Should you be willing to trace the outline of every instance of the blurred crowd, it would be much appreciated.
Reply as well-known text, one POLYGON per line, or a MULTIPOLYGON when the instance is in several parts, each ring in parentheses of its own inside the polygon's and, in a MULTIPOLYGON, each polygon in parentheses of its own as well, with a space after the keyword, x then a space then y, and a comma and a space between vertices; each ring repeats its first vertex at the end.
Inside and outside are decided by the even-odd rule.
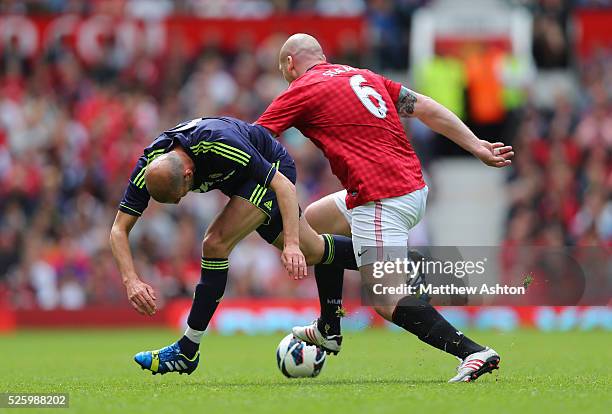
POLYGON ((612 84, 612 56, 601 56, 582 65, 580 73, 580 101, 572 105, 568 96, 561 93, 554 97, 556 104, 552 110, 539 110, 528 104, 522 111, 514 140, 517 155, 508 182, 508 188, 511 200, 506 243, 518 245, 535 244, 558 246, 565 245, 589 246, 594 245, 612 245, 612 108, 611 100, 612 84))
MULTIPOLYGON (((277 68, 277 53, 284 39, 281 35, 271 37, 255 49, 228 51, 205 45, 196 56, 189 56, 179 47, 171 47, 165 59, 154 59, 142 52, 127 58, 118 44, 109 44, 100 60, 86 65, 68 48, 57 43, 35 58, 26 58, 6 43, 0 53, 0 290, 8 291, 11 301, 20 308, 77 309, 87 305, 127 304, 121 280, 108 247, 108 232, 135 161, 157 133, 189 118, 225 114, 253 122, 273 98, 287 87, 277 68)), ((608 244, 612 242, 612 161, 611 55, 602 55, 578 67, 581 88, 578 102, 560 94, 552 111, 539 109, 528 103, 514 113, 517 126, 511 138, 518 154, 507 183, 511 197, 506 244, 608 244)), ((166 207, 152 202, 130 236, 139 274, 158 289, 160 300, 190 295, 200 276, 201 239, 208 224, 228 199, 216 191, 205 195, 190 194, 179 206, 166 207)), ((165 13, 211 11, 211 6, 258 7, 269 12, 312 10, 332 14, 369 14, 372 24, 390 30, 402 26, 397 9, 408 15, 425 1, 302 0, 254 1, 144 0, 118 1, 2 1, 0 12, 95 12, 97 7, 116 12, 151 8, 153 3, 165 13)), ((231 255, 228 296, 271 297, 313 297, 317 293, 312 278, 299 284, 288 279, 280 264, 277 251, 252 234, 231 255)), ((340 188, 319 151, 294 130, 281 137, 298 164, 300 202, 303 206, 340 188)), ((334 61, 372 67, 360 53, 327 57, 334 61)), ((403 61, 386 69, 402 68, 403 61)))

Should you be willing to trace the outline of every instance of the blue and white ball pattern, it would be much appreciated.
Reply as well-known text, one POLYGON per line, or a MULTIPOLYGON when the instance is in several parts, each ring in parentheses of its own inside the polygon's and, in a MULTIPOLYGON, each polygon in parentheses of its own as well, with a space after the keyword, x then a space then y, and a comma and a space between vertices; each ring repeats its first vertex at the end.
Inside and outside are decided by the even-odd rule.
POLYGON ((316 346, 307 344, 299 339, 294 337, 292 333, 281 339, 276 351, 277 364, 280 371, 288 378, 317 377, 325 364, 326 354, 324 350, 316 346))

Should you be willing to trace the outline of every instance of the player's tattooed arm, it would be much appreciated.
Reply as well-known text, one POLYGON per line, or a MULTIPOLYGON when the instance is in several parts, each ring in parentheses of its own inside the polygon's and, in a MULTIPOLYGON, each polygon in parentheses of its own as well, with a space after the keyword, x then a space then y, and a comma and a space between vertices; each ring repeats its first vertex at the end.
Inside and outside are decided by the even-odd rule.
POLYGON ((421 95, 402 86, 398 104, 398 112, 400 116, 407 116, 416 117, 432 130, 446 137, 475 156, 488 166, 500 168, 511 164, 511 158, 515 155, 511 146, 507 146, 500 142, 492 144, 475 136, 473 132, 450 110, 426 95, 421 95))
POLYGON ((397 110, 400 117, 414 117, 415 106, 417 102, 417 94, 406 87, 402 86, 401 88, 397 105, 397 110))

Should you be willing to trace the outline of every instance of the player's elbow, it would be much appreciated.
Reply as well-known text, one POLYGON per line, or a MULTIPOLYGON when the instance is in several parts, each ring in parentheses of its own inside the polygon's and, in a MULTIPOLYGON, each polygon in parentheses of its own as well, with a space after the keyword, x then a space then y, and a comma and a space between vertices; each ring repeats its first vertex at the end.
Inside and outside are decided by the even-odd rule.
POLYGON ((121 231, 120 230, 116 224, 113 224, 109 233, 109 245, 112 247, 115 243, 120 234, 121 231))
POLYGON ((110 246, 111 250, 112 250, 115 244, 115 235, 113 234, 113 230, 111 227, 111 230, 109 234, 108 242, 108 246, 110 246))
POLYGON ((109 243, 112 248, 121 238, 127 238, 128 233, 127 229, 123 228, 120 224, 115 222, 112 226, 109 235, 109 243))

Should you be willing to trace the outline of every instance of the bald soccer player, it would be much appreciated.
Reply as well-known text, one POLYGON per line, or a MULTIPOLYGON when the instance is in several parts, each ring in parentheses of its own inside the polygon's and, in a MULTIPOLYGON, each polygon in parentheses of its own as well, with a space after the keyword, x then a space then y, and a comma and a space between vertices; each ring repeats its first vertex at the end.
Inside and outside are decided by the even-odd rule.
POLYGON ((111 231, 110 243, 132 306, 141 314, 152 315, 156 310, 156 296, 152 287, 141 280, 135 269, 128 240, 130 231, 147 206, 151 197, 159 202, 176 204, 190 191, 201 193, 219 189, 231 199, 208 227, 202 244, 201 279, 196 288, 184 336, 176 342, 160 350, 137 353, 134 360, 143 368, 155 373, 175 372, 191 374, 199 364, 199 343, 224 293, 229 266, 228 257, 235 245, 252 231, 257 231, 263 239, 282 250, 282 263, 290 275, 297 279, 306 275, 308 265, 324 262, 338 266, 356 269, 351 239, 343 236, 319 235, 312 230, 304 219, 300 219, 295 187, 296 173, 294 162, 283 146, 262 127, 227 117, 217 118, 199 118, 179 125, 162 133, 144 151, 133 171, 111 231))
MULTIPOLYGON (((279 56, 279 68, 289 85, 288 89, 276 98, 256 122, 276 135, 294 126, 318 146, 329 160, 332 170, 346 190, 328 196, 310 206, 305 213, 309 222, 316 231, 351 235, 356 259, 362 278, 363 288, 375 310, 386 319, 412 333, 428 344, 455 356, 462 361, 451 382, 476 380, 482 374, 497 369, 500 357, 494 350, 477 344, 452 326, 428 302, 415 296, 393 297, 388 295, 372 296, 372 288, 379 279, 373 279, 373 263, 390 260, 388 247, 405 247, 402 254, 407 257, 408 232, 421 220, 424 213, 428 189, 423 179, 420 163, 405 134, 399 117, 417 117, 433 130, 447 137, 489 166, 498 168, 510 165, 513 154, 511 147, 478 139, 453 113, 433 100, 368 70, 328 63, 319 42, 308 34, 294 34, 282 46, 279 56)), ((339 312, 342 301, 342 268, 326 265, 317 265, 315 271, 321 306, 321 317, 311 325, 293 328, 294 335, 307 342, 339 352, 341 343, 339 312)))

